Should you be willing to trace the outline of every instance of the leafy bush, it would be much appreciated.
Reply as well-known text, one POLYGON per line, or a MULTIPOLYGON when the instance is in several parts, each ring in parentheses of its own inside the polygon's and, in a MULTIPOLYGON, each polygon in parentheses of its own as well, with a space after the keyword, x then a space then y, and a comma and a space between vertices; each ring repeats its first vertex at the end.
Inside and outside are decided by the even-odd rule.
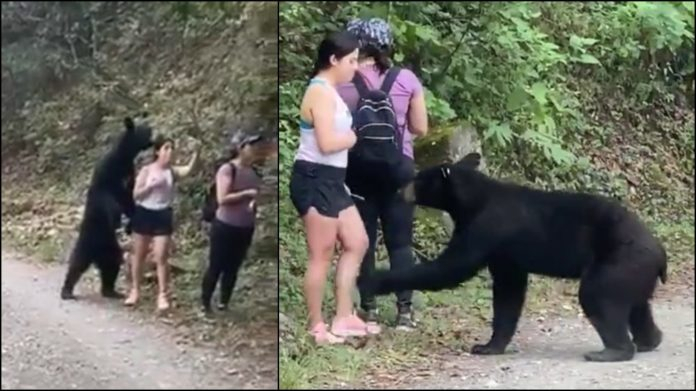
MULTIPOLYGON (((575 75, 588 76, 635 85, 636 70, 643 80, 652 80, 675 62, 679 53, 682 66, 677 72, 683 76, 693 73, 693 2, 659 3, 615 3, 551 4, 531 2, 494 3, 469 2, 456 4, 391 2, 377 6, 359 3, 337 4, 288 2, 281 4, 281 83, 303 79, 310 67, 315 43, 327 32, 338 29, 351 17, 375 15, 387 18, 393 27, 396 44, 395 60, 413 69, 426 84, 429 111, 435 125, 455 119, 473 124, 485 139, 484 147, 491 156, 506 155, 515 144, 519 159, 538 160, 542 164, 569 166, 577 162, 578 140, 572 137, 583 128, 579 102, 569 80, 575 75)), ((295 88, 283 94, 281 108, 286 129, 293 133, 297 112, 286 109, 300 98, 301 89, 295 88)))

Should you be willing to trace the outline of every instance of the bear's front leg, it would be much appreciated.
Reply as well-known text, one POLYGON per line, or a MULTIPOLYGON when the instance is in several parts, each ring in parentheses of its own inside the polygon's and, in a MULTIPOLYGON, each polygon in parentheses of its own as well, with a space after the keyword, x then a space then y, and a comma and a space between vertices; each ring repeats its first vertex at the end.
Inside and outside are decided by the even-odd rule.
POLYGON ((472 346, 471 354, 488 355, 503 354, 507 346, 510 342, 515 332, 525 299, 528 279, 528 274, 509 265, 490 264, 489 269, 493 278, 493 333, 489 343, 472 346))

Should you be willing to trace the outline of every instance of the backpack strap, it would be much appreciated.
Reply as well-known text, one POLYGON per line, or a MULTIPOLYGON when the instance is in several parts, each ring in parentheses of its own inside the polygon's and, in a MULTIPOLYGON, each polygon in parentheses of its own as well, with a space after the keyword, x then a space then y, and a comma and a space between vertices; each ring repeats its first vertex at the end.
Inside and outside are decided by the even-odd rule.
POLYGON ((380 89, 386 94, 389 95, 389 93, 401 69, 398 67, 391 67, 387 72, 385 76, 385 78, 380 89))
MULTIPOLYGON (((401 70, 401 68, 394 66, 387 70, 384 80, 380 89, 382 91, 388 96, 393 85, 401 70)), ((403 148, 403 132, 404 130, 401 126, 400 127, 395 117, 396 126, 397 126, 396 132, 397 136, 397 144, 400 150, 404 149, 403 148)))
POLYGON ((226 163, 224 164, 229 164, 231 172, 230 173, 230 180, 231 178, 230 186, 231 187, 227 189, 228 194, 230 192, 234 184, 236 173, 237 168, 235 164, 231 162, 226 163))
POLYGON ((369 90, 362 76, 359 71, 356 71, 355 73, 352 81, 355 86, 360 98, 363 98, 368 94, 369 90))
MULTIPOLYGON (((231 177, 232 181, 232 185, 236 174, 236 166, 232 163, 225 162, 218 166, 218 170, 222 165, 229 164, 231 167, 231 177)), ((217 179, 216 174, 211 182, 210 189, 212 190, 216 185, 217 179)), ((231 189, 228 189, 228 193, 229 191, 231 189)))

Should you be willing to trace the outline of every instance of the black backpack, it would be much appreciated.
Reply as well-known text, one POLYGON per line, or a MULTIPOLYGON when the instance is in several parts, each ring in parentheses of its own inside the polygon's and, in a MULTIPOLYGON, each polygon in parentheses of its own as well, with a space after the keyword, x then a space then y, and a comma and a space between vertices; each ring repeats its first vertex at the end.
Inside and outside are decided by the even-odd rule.
POLYGON ((370 192, 377 193, 394 192, 411 178, 404 165, 406 157, 402 154, 403 135, 398 126, 392 101, 389 92, 401 69, 394 66, 387 71, 383 84, 380 89, 369 90, 361 75, 356 71, 353 82, 359 94, 359 99, 356 109, 353 114, 353 125, 358 140, 348 154, 348 164, 346 176, 346 182, 351 190, 357 190, 357 194, 370 192))
MULTIPOLYGON (((216 188, 216 183, 217 169, 212 182, 209 187, 207 192, 202 210, 202 220, 208 222, 212 222, 215 217, 216 211, 218 207, 216 188)), ((229 163, 221 163, 224 164, 230 164, 232 172, 231 171, 232 181, 236 173, 236 168, 235 164, 229 163)), ((220 165, 216 165, 219 171, 220 165)))

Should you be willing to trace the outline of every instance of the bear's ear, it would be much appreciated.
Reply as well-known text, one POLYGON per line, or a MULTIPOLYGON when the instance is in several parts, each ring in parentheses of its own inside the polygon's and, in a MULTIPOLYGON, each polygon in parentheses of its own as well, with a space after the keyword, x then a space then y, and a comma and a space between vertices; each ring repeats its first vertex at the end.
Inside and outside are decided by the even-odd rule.
POLYGON ((480 163, 481 157, 480 153, 474 152, 468 154, 461 159, 455 165, 462 166, 473 169, 477 169, 480 163))
POLYGON ((126 128, 127 131, 133 131, 135 127, 135 125, 132 118, 130 117, 126 117, 124 120, 124 124, 126 128))

